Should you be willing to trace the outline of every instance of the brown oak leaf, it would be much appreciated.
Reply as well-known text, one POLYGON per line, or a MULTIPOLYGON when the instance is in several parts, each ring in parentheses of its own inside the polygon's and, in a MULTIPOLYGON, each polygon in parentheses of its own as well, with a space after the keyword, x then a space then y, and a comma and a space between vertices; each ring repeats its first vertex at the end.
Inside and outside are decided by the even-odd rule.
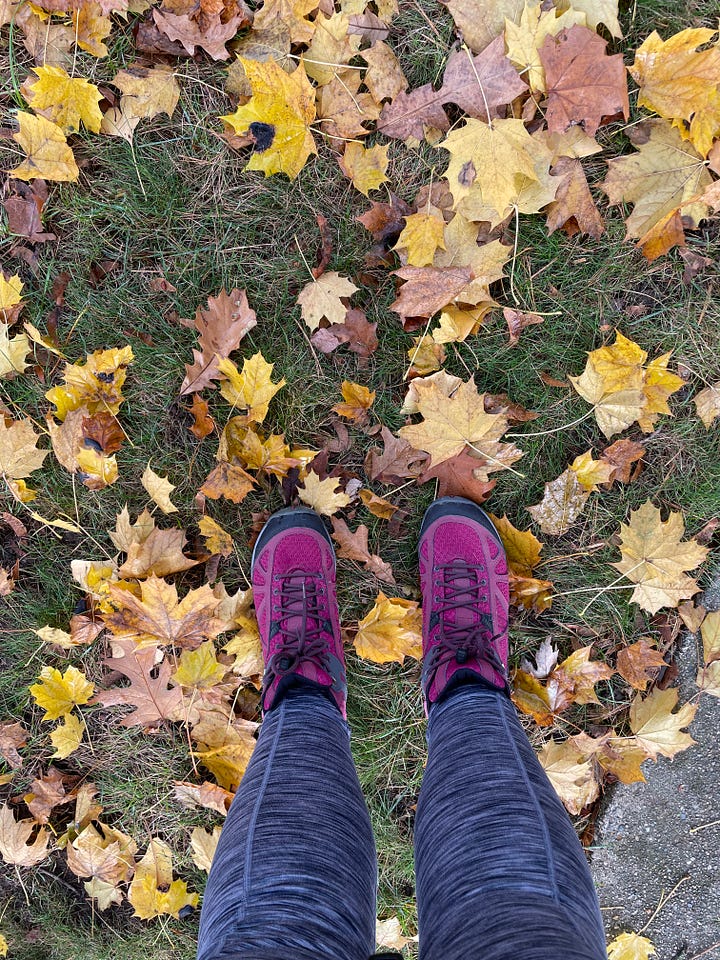
POLYGON ((409 478, 417 478, 422 472, 425 464, 429 458, 426 454, 415 449, 406 441, 393 435, 389 428, 383 425, 381 429, 381 436, 384 446, 382 451, 376 447, 370 450, 365 461, 365 471, 371 480, 377 480, 389 484, 401 484, 409 478))
POLYGON ((353 533, 343 519, 332 517, 333 539, 339 544, 338 557, 350 559, 362 563, 367 570, 375 575, 378 579, 388 583, 394 584, 395 580, 393 576, 391 566, 376 555, 370 553, 368 545, 368 527, 362 523, 353 533))
POLYGON ((209 297, 206 309, 198 307, 194 320, 194 325, 199 335, 199 350, 193 349, 193 361, 191 365, 186 364, 186 373, 180 390, 181 396, 201 390, 219 377, 218 363, 220 359, 229 357, 230 353, 237 348, 244 337, 257 323, 255 311, 250 308, 245 291, 235 288, 229 294, 222 290, 217 297, 209 297))

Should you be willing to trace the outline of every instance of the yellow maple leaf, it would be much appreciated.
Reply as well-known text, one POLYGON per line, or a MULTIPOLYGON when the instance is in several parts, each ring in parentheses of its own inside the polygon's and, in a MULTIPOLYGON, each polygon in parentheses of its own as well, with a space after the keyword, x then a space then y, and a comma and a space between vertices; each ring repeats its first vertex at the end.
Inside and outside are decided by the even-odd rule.
POLYGON ((22 302, 22 293, 24 285, 18 274, 13 275, 7 278, 2 270, 0 270, 0 311, 4 315, 7 323, 7 314, 15 307, 22 302))
POLYGON ((220 383, 220 391, 225 400, 235 407, 246 410, 247 422, 262 423, 268 412, 270 401, 286 383, 284 378, 274 384, 271 379, 274 363, 268 363, 260 352, 249 358, 244 359, 241 373, 230 359, 222 358, 218 364, 219 372, 227 378, 220 383))
POLYGON ((631 730, 635 735, 639 744, 647 751, 648 755, 654 759, 661 755, 671 758, 696 743, 688 733, 683 733, 682 728, 691 724, 697 710, 697 705, 686 703, 676 713, 672 712, 678 701, 678 688, 669 688, 662 690, 656 688, 650 695, 644 698, 639 693, 631 705, 629 718, 631 730))
POLYGON ((367 412, 374 402, 376 393, 365 386, 345 380, 341 385, 341 391, 345 402, 337 404, 331 409, 341 416, 352 421, 361 422, 367 419, 367 412))
POLYGON ((366 196, 373 190, 378 189, 382 183, 387 181, 386 173, 389 161, 388 154, 389 146, 377 144, 367 149, 355 140, 347 144, 344 153, 339 162, 342 170, 359 192, 366 196))
POLYGON ((644 367, 648 353, 617 330, 615 343, 589 352, 585 370, 580 376, 569 378, 576 391, 594 406, 594 415, 602 431, 608 438, 637 421, 645 432, 651 432, 660 413, 671 413, 667 404, 668 397, 685 385, 681 378, 667 370, 670 353, 660 356, 644 367))
POLYGON ((545 11, 539 3, 535 4, 526 2, 518 24, 506 18, 505 27, 505 42, 507 56, 518 69, 520 75, 535 92, 546 93, 545 73, 539 54, 539 50, 547 36, 556 36, 561 30, 576 24, 587 25, 587 15, 574 5, 560 14, 555 7, 545 11))
POLYGON ((211 687, 221 682, 228 668, 217 661, 214 643, 209 639, 194 650, 184 650, 180 658, 179 666, 170 679, 184 687, 200 689, 211 687))
POLYGON ((264 171, 266 176, 281 172, 293 179, 298 175, 310 155, 318 152, 309 128, 315 117, 315 91, 309 81, 302 60, 293 73, 287 74, 275 61, 259 62, 239 57, 252 90, 250 102, 240 106, 233 114, 221 117, 238 134, 250 133, 256 145, 246 169, 264 171))
POLYGON ((190 838, 191 854, 194 862, 198 868, 209 874, 210 869, 217 847, 222 827, 216 825, 211 832, 201 827, 195 827, 192 832, 190 838))
POLYGON ((173 880, 172 854, 169 846, 163 841, 153 837, 148 845, 147 851, 136 866, 135 874, 128 891, 128 898, 134 909, 134 915, 142 919, 151 919, 160 915, 171 915, 178 919, 181 910, 188 906, 195 907, 198 902, 198 893, 189 893, 185 881, 173 880))
POLYGON ((557 7, 561 11, 571 6, 574 10, 586 13, 587 25, 597 32, 598 24, 603 24, 614 38, 622 39, 623 35, 618 18, 618 0, 572 0, 571 4, 568 0, 559 0, 557 7))
POLYGON ((713 182, 701 155, 665 120, 645 120, 631 135, 638 152, 608 161, 608 174, 602 185, 611 205, 631 202, 633 209, 626 222, 626 239, 637 239, 647 258, 654 259, 682 240, 682 228, 677 238, 674 221, 681 216, 686 226, 695 227, 709 214, 708 204, 702 200, 702 194, 713 182))
POLYGON ((717 418, 720 414, 720 380, 700 391, 693 399, 696 406, 697 413, 707 430, 710 429, 717 418))
POLYGON ((121 108, 123 116, 129 119, 150 119, 162 113, 172 116, 180 97, 180 89, 172 69, 162 65, 151 68, 144 68, 136 65, 129 69, 119 71, 111 82, 122 91, 121 108))
POLYGON ((109 17, 103 15, 100 5, 94 2, 87 2, 71 13, 77 46, 97 58, 102 58, 108 56, 108 49, 103 41, 110 35, 112 28, 112 22, 109 17))
POLYGON ((176 489, 175 485, 169 482, 167 477, 164 478, 155 473, 148 464, 141 478, 141 483, 153 501, 161 510, 165 514, 177 512, 177 507, 172 503, 170 498, 172 491, 176 489))
POLYGON ((48 850, 49 834, 42 826, 31 843, 30 838, 36 826, 35 820, 15 820, 12 812, 7 804, 3 804, 0 808, 0 854, 5 862, 15 865, 31 867, 36 865, 48 856, 48 850))
POLYGON ((233 540, 231 535, 212 518, 206 515, 198 521, 199 530, 205 541, 206 545, 211 554, 219 554, 223 556, 230 556, 233 551, 233 540))
POLYGON ((294 43, 310 43, 315 29, 315 23, 305 18, 317 8, 317 0, 266 0, 259 10, 255 12, 253 22, 253 34, 260 32, 273 31, 279 22, 288 30, 288 40, 294 43))
POLYGON ((105 615, 104 621, 116 637, 131 637, 139 648, 161 644, 174 645, 189 649, 193 649, 218 636, 222 629, 222 623, 214 616, 219 602, 207 584, 189 591, 183 599, 178 601, 177 587, 151 574, 140 586, 141 594, 139 598, 120 586, 111 585, 109 589, 110 598, 115 608, 114 612, 105 615))
POLYGON ((647 938, 635 933, 621 933, 607 945, 608 960, 649 960, 650 956, 657 953, 653 943, 647 938))
POLYGON ((9 171, 14 178, 27 181, 39 178, 59 182, 76 182, 79 176, 79 171, 72 151, 61 128, 44 117, 20 111, 17 115, 19 130, 12 136, 26 153, 26 160, 19 166, 9 171))
POLYGON ((478 186, 485 203, 502 216, 507 209, 518 202, 519 194, 528 181, 537 181, 532 151, 533 142, 521 119, 494 120, 492 127, 478 119, 469 119, 464 127, 451 131, 441 145, 450 155, 450 161, 445 175, 456 205, 469 194, 471 187, 478 186))
POLYGON ((26 361, 26 357, 30 350, 30 344, 26 334, 22 333, 10 338, 8 324, 0 322, 0 379, 12 379, 19 373, 23 373, 28 365, 26 361))
POLYGON ((33 68, 38 77, 34 83, 27 85, 31 95, 28 100, 29 105, 38 113, 57 124, 65 134, 79 131, 81 122, 89 131, 99 133, 103 115, 98 105, 103 96, 96 86, 83 78, 70 76, 61 66, 41 66, 33 68))
POLYGON ((605 460, 594 460, 590 450, 585 453, 576 457, 569 468, 576 476, 581 485, 589 492, 595 492, 599 484, 607 483, 612 475, 615 468, 614 465, 605 460))
POLYGON ((349 33, 350 19, 348 12, 334 13, 329 16, 321 12, 315 19, 315 29, 312 40, 304 58, 307 74, 321 86, 328 84, 332 81, 340 68, 349 62, 359 49, 361 40, 360 36, 349 33))
POLYGON ((56 720, 69 714, 74 706, 85 704, 90 700, 94 690, 94 684, 87 679, 84 673, 73 666, 69 666, 64 673, 53 667, 47 666, 42 668, 38 682, 30 686, 29 689, 37 705, 46 711, 41 720, 56 720))
POLYGON ((459 211, 445 227, 443 248, 437 248, 432 265, 439 267, 470 267, 474 279, 455 297, 459 303, 476 305, 481 304, 484 310, 482 317, 475 314, 474 318, 478 325, 493 302, 489 292, 489 286, 503 277, 505 265, 512 253, 512 248, 496 240, 479 244, 478 239, 480 224, 471 222, 459 211))
POLYGON ((126 378, 126 368, 134 359, 131 347, 100 350, 88 355, 84 364, 66 364, 63 376, 65 386, 54 387, 45 394, 46 398, 56 406, 55 416, 62 422, 70 411, 86 406, 90 415, 103 411, 113 415, 117 414, 124 399, 121 392, 126 378))
POLYGON ((343 324, 348 309, 341 299, 351 297, 358 289, 351 281, 334 271, 326 271, 318 278, 307 284, 300 293, 297 301, 301 308, 302 317, 311 331, 316 330, 322 319, 326 319, 332 324, 343 324))
POLYGON ((591 491, 580 482, 577 474, 572 468, 568 468, 556 479, 545 484, 544 495, 541 502, 527 508, 543 533, 558 536, 564 535, 583 511, 591 491))
POLYGON ((197 742, 197 750, 192 753, 215 777, 218 783, 227 790, 235 790, 239 784, 254 750, 255 742, 254 735, 258 725, 251 721, 236 719, 230 724, 224 714, 217 711, 204 717, 194 726, 192 736, 197 742))
POLYGON ((490 514, 491 519, 502 540, 505 550, 508 567, 510 595, 510 602, 514 605, 539 612, 552 606, 552 582, 538 579, 533 576, 534 568, 540 563, 541 557, 542 545, 530 530, 522 531, 515 527, 506 516, 501 518, 490 514))
POLYGON ((422 656, 422 621, 420 611, 416 602, 400 598, 388 598, 382 591, 377 596, 374 606, 358 624, 358 629, 353 642, 358 656, 377 663, 398 662, 402 664, 406 655, 419 660, 422 656))
POLYGON ((335 477, 328 477, 321 479, 315 471, 310 470, 303 479, 303 489, 298 488, 298 495, 303 502, 321 514, 327 516, 332 516, 350 503, 350 498, 344 491, 336 491, 340 481, 335 477))
POLYGON ((421 423, 402 427, 398 434, 416 449, 429 452, 432 465, 444 462, 462 452, 467 446, 478 455, 478 471, 482 468, 485 475, 481 477, 476 470, 476 479, 487 479, 487 474, 507 467, 523 455, 515 445, 498 442, 508 427, 507 417, 501 414, 487 414, 484 409, 484 394, 479 394, 473 379, 460 384, 450 397, 445 394, 436 381, 416 381, 417 407, 424 419, 421 423))
POLYGON ((50 739, 55 749, 52 758, 65 759, 78 749, 86 729, 84 721, 72 714, 68 714, 63 717, 63 722, 56 727, 50 734, 50 739))
POLYGON ((595 800, 599 794, 599 785, 595 777, 592 761, 586 759, 571 739, 560 743, 551 738, 539 751, 538 758, 556 792, 570 813, 577 815, 587 806, 595 800))
POLYGON ((445 248, 444 234, 445 222, 439 210, 437 213, 431 212, 419 212, 405 217, 405 226, 400 235, 394 249, 406 251, 406 262, 411 265, 420 267, 432 264, 437 250, 445 248))
POLYGON ((699 589, 695 580, 687 576, 686 572, 694 569, 702 563, 709 549, 693 540, 683 541, 684 523, 681 513, 670 513, 666 521, 662 521, 660 510, 647 500, 638 510, 632 512, 629 524, 621 524, 620 538, 621 560, 611 564, 622 574, 636 585, 630 600, 652 614, 665 606, 676 607, 680 601, 692 597, 699 589))
POLYGON ((720 135, 720 47, 710 42, 717 32, 710 28, 688 28, 663 41, 657 32, 653 32, 636 51, 634 64, 629 69, 640 88, 637 106, 643 106, 665 118, 673 120, 683 136, 690 140, 702 155, 706 156, 712 146, 714 139, 720 135))

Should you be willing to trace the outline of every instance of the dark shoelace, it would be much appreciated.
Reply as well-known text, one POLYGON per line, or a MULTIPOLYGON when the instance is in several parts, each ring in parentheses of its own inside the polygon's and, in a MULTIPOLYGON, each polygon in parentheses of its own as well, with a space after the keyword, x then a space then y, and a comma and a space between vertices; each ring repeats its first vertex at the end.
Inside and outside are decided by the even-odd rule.
POLYGON ((480 622, 473 625, 446 623, 445 614, 487 601, 487 594, 481 592, 487 589, 486 569, 483 565, 458 562, 434 566, 433 571, 442 571, 445 596, 435 595, 434 600, 441 622, 440 628, 441 642, 431 650, 429 668, 434 675, 443 664, 453 660, 462 665, 472 659, 485 661, 507 681, 507 670, 493 645, 503 634, 493 634, 491 617, 486 614, 480 614, 480 622))
POLYGON ((327 643, 323 636, 323 619, 320 613, 320 598, 324 593, 324 587, 318 587, 315 581, 321 575, 303 572, 299 574, 291 574, 275 577, 279 585, 273 589, 274 599, 273 609, 280 612, 278 623, 281 636, 280 644, 268 662, 263 685, 263 693, 276 679, 295 673, 302 662, 310 662, 321 669, 325 669, 325 655, 327 651, 327 643), (300 621, 299 627, 291 630, 288 622, 297 617, 300 621))

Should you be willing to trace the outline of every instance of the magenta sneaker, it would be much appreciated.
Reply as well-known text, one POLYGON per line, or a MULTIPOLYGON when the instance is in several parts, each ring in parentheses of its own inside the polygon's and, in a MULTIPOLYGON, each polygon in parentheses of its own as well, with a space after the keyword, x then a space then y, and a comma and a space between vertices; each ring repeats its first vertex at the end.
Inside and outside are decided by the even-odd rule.
POLYGON ((254 547, 251 564, 254 600, 262 643, 265 666, 261 697, 262 711, 267 712, 278 704, 286 690, 294 686, 318 685, 336 704, 346 718, 346 677, 335 585, 335 555, 331 540, 319 515, 309 508, 286 508, 276 512, 265 523, 254 547))
POLYGON ((487 514, 469 499, 447 496, 434 501, 425 513, 420 531, 419 556, 423 618, 423 671, 422 682, 426 711, 448 691, 464 681, 481 679, 487 684, 507 692, 508 630, 509 589, 505 552, 499 536, 487 514))

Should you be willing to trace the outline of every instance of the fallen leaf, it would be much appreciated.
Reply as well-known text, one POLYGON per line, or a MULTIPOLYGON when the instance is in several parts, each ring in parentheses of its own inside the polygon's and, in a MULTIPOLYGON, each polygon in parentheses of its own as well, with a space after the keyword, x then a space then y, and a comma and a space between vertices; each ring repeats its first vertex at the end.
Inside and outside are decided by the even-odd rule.
POLYGON ((240 467, 222 460, 211 472, 206 479, 200 489, 201 493, 214 500, 224 497, 235 503, 241 503, 255 484, 254 479, 240 467))
POLYGON ((188 892, 186 881, 173 879, 172 853, 169 846, 163 841, 154 837, 149 843, 147 850, 142 859, 137 863, 134 877, 128 891, 128 898, 134 909, 134 915, 142 919, 151 919, 160 915, 171 915, 178 919, 181 911, 188 907, 196 907, 198 903, 198 894, 188 892))
POLYGON ((235 288, 229 294, 222 290, 217 297, 209 297, 206 308, 197 307, 193 324, 199 335, 199 350, 193 349, 193 363, 186 366, 186 373, 180 391, 181 396, 203 389, 220 376, 218 366, 219 360, 228 357, 238 346, 247 333, 257 325, 256 312, 250 308, 245 291, 235 288))
POLYGON ((194 393, 192 403, 191 411, 194 421, 192 425, 189 429, 198 440, 202 440, 213 432, 216 426, 215 421, 209 411, 209 405, 207 401, 200 397, 199 393, 194 393))
POLYGON ((603 219, 592 197, 581 161, 575 158, 561 156, 553 166, 551 172, 552 176, 560 180, 554 200, 546 207, 548 233, 552 234, 556 229, 563 229, 568 236, 574 236, 578 233, 587 234, 595 239, 599 239, 605 231, 603 219))
POLYGON ((201 827, 195 827, 191 833, 190 842, 192 859, 197 867, 209 874, 210 868, 216 851, 222 827, 218 826, 214 826, 212 832, 201 827))
POLYGON ((311 470, 306 475, 303 481, 303 488, 298 488, 298 495, 302 502, 311 507, 321 515, 331 516, 348 505, 351 499, 344 491, 337 492, 339 482, 338 478, 329 476, 321 480, 317 473, 311 470))
POLYGON ((593 136, 605 119, 620 115, 627 121, 629 114, 629 106, 626 75, 622 54, 608 56, 606 52, 607 42, 586 26, 574 25, 563 30, 556 36, 547 36, 539 52, 541 62, 545 71, 548 102, 545 116, 550 132, 562 132, 575 123, 581 123, 588 136, 593 136))
POLYGON ((188 592, 182 600, 178 600, 177 587, 151 574, 140 586, 141 597, 137 597, 129 591, 118 586, 110 586, 109 595, 115 610, 102 618, 115 637, 134 640, 134 648, 156 647, 160 644, 177 646, 192 651, 205 641, 212 640, 222 632, 222 624, 215 615, 219 603, 209 585, 205 584, 188 592))
POLYGON ((69 714, 74 706, 88 703, 93 693, 94 687, 93 683, 88 681, 84 673, 73 666, 68 666, 64 673, 50 666, 42 667, 39 680, 28 688, 38 706, 45 710, 43 721, 54 720, 69 714))
POLYGON ((478 52, 482 50, 503 32, 506 19, 517 23, 526 0, 445 0, 444 4, 450 13, 464 41, 473 51, 478 52))
POLYGON ((358 624, 358 629, 353 642, 358 656, 376 663, 398 662, 402 664, 406 655, 419 660, 422 656, 422 641, 421 614, 416 602, 399 598, 388 598, 381 591, 377 596, 374 606, 358 624))
POLYGON ((172 491, 176 489, 175 485, 171 484, 166 476, 164 479, 154 472, 149 463, 141 478, 141 483, 154 503, 159 507, 164 514, 168 514, 178 512, 176 506, 171 502, 170 498, 172 491))
POLYGON ((532 325, 540 324, 544 322, 544 318, 536 314, 523 312, 511 308, 505 307, 503 310, 503 315, 507 323, 509 335, 509 345, 514 346, 519 342, 520 334, 527 326, 532 325))
POLYGON ((546 688, 553 713, 560 713, 572 704, 599 703, 594 685, 599 681, 608 679, 616 672, 604 662, 591 660, 592 644, 575 651, 550 672, 546 681, 546 688))
POLYGON ((268 412, 270 401, 286 383, 284 378, 274 384, 271 379, 274 363, 268 363, 259 351, 251 357, 244 359, 241 373, 232 361, 223 357, 218 364, 219 372, 228 379, 221 381, 220 390, 225 400, 234 407, 246 411, 247 422, 262 423, 268 412))
POLYGON ((103 96, 95 85, 80 77, 72 77, 61 67, 47 65, 33 68, 38 78, 31 84, 26 84, 30 93, 28 104, 36 113, 57 124, 65 134, 79 132, 81 122, 87 129, 97 134, 100 130, 102 115, 98 105, 103 96))
POLYGON ((340 166, 343 172, 351 181, 358 191, 364 195, 369 197, 369 192, 378 188, 389 179, 386 176, 389 161, 388 154, 389 147, 385 145, 375 145, 367 149, 361 144, 354 141, 348 143, 340 160, 340 166))
POLYGON ((607 482, 607 488, 610 488, 615 481, 629 484, 632 478, 632 474, 637 472, 638 467, 632 468, 634 464, 645 456, 645 447, 641 444, 625 438, 614 442, 602 452, 601 459, 611 466, 612 472, 607 482))
POLYGON ((180 781, 174 781, 174 797, 182 806, 193 809, 197 807, 213 810, 225 816, 234 795, 229 791, 225 790, 217 785, 206 781, 199 785, 180 781))
POLYGON ((690 140, 702 156, 706 156, 720 132, 720 92, 717 81, 720 74, 720 48, 710 42, 717 32, 710 28, 689 28, 676 34, 664 42, 656 31, 646 38, 635 54, 635 62, 629 69, 639 88, 638 107, 645 107, 665 118, 671 119, 684 137, 690 140))
POLYGON ((437 496, 461 496, 480 504, 486 500, 494 488, 497 481, 487 479, 481 460, 470 451, 464 450, 462 452, 436 465, 427 467, 418 479, 418 483, 425 483, 434 479, 438 481, 437 496))
POLYGON ((55 749, 52 755, 53 759, 65 759, 78 749, 82 740, 86 728, 84 721, 73 714, 65 714, 63 722, 50 732, 50 739, 55 749))
POLYGON ((391 584, 395 584, 391 566, 376 555, 370 553, 368 545, 368 528, 362 523, 353 533, 344 520, 332 517, 333 539, 339 544, 338 557, 353 560, 363 564, 366 569, 380 580, 391 584))
POLYGON ((27 744, 27 731, 20 722, 2 722, 0 725, 0 755, 10 768, 22 767, 23 760, 18 751, 27 744))
POLYGON ((508 58, 513 63, 532 90, 542 94, 546 93, 546 78, 539 52, 547 36, 555 36, 563 29, 576 24, 587 25, 587 16, 572 6, 561 13, 554 7, 546 9, 540 4, 526 3, 517 23, 506 19, 504 40, 508 58))
POLYGON ((345 418, 360 424, 367 422, 369 411, 375 399, 375 391, 371 391, 366 386, 345 380, 341 385, 341 391, 345 402, 337 404, 332 408, 334 412, 345 418))
POLYGON ((402 933, 400 922, 397 917, 393 916, 385 920, 376 919, 376 926, 375 937, 377 947, 391 950, 400 951, 408 944, 417 940, 417 937, 405 937, 402 933))
POLYGON ((635 735, 640 745, 647 750, 649 756, 656 760, 659 754, 671 758, 696 743, 690 735, 682 732, 682 728, 688 726, 695 716, 697 705, 686 703, 676 713, 672 712, 678 701, 678 688, 668 688, 664 690, 656 689, 644 699, 639 693, 630 706, 630 729, 635 735))
POLYGON ((522 456, 522 452, 514 445, 501 443, 500 438, 508 427, 507 418, 500 414, 487 414, 483 407, 483 394, 478 394, 476 385, 472 379, 459 385, 451 397, 445 396, 435 382, 425 383, 417 382, 419 413, 424 417, 421 423, 400 428, 399 435, 417 449, 426 451, 431 457, 431 467, 463 452, 467 446, 479 456, 475 478, 487 480, 487 474, 506 468, 522 456))
POLYGON ((79 176, 79 171, 72 151, 67 143, 65 135, 59 126, 43 117, 19 111, 17 117, 19 129, 12 137, 26 153, 26 160, 19 166, 9 171, 14 178, 27 181, 40 177, 46 180, 61 182, 76 182, 79 176))
POLYGON ((390 309, 398 313, 405 323, 409 318, 430 317, 455 299, 473 278, 472 271, 466 267, 442 267, 444 268, 406 266, 392 273, 406 281, 400 289, 397 299, 390 305, 390 309))
POLYGON ((4 418, 0 417, 0 472, 7 477, 17 480, 29 477, 31 473, 41 467, 49 451, 38 450, 36 446, 38 438, 29 419, 11 422, 8 427, 4 418))
POLYGON ((647 258, 653 259, 670 249, 676 243, 684 243, 683 224, 695 228, 708 214, 708 205, 699 198, 711 183, 711 178, 700 154, 665 120, 645 120, 629 135, 638 152, 608 160, 608 175, 601 186, 612 204, 633 203, 633 210, 626 222, 626 239, 637 239, 647 258), (674 218, 682 217, 679 234, 673 230, 674 218))
POLYGON ((416 478, 422 473, 427 456, 413 447, 406 441, 393 435, 387 426, 381 425, 381 436, 384 446, 382 452, 378 447, 373 448, 368 452, 365 462, 365 471, 371 480, 389 484, 402 484, 407 478, 416 478))
POLYGON ((348 307, 342 302, 342 298, 349 298, 359 289, 349 280, 341 276, 336 271, 326 271, 318 278, 307 284, 300 293, 297 301, 300 306, 303 319, 311 331, 315 331, 324 318, 332 324, 341 324, 344 320, 348 307))
POLYGON ((387 500, 377 495, 369 489, 360 489, 359 496, 365 506, 373 515, 383 519, 390 519, 399 508, 387 500))
POLYGON ((156 663, 156 647, 138 649, 133 639, 118 639, 114 645, 117 652, 122 652, 122 657, 115 656, 104 661, 107 667, 118 672, 131 682, 128 686, 99 690, 96 696, 97 701, 105 707, 121 705, 133 706, 133 710, 122 717, 120 724, 125 727, 140 725, 147 729, 155 729, 165 720, 183 720, 183 697, 180 687, 168 687, 172 670, 170 663, 164 659, 156 663))
POLYGON ((130 543, 127 548, 127 558, 118 571, 121 577, 140 579, 152 576, 162 577, 185 570, 197 565, 199 561, 188 558, 182 551, 186 543, 186 535, 182 529, 158 529, 153 524, 145 537, 139 542, 130 543))
POLYGON ((206 515, 199 519, 198 524, 201 534, 205 540, 207 548, 212 555, 219 554, 226 557, 231 555, 233 551, 233 540, 231 535, 212 518, 206 515))
POLYGON ((617 656, 617 672, 636 690, 645 691, 649 681, 655 678, 660 667, 666 665, 663 655, 652 646, 644 637, 637 642, 620 650, 617 656))
POLYGON ((127 374, 127 367, 134 359, 132 349, 127 346, 122 348, 98 350, 87 356, 85 364, 66 364, 63 376, 65 385, 52 388, 45 395, 48 400, 56 406, 55 417, 63 422, 69 412, 86 406, 89 415, 104 412, 116 416, 123 401, 122 390, 127 374))
POLYGON ((586 759, 570 739, 560 743, 551 738, 539 751, 538 758, 554 789, 570 813, 578 815, 599 796, 599 785, 595 779, 592 762, 586 759))
POLYGON ((360 55, 365 61, 368 67, 363 81, 375 101, 379 103, 387 99, 392 100, 407 89, 408 83, 397 58, 391 47, 379 40, 367 49, 362 51, 360 55))
POLYGON ((629 524, 621 524, 620 537, 621 560, 612 564, 619 572, 636 585, 630 600, 652 614, 665 606, 674 607, 682 600, 692 597, 699 589, 696 581, 686 575, 686 571, 692 570, 701 564, 709 550, 692 539, 683 542, 684 524, 681 513, 670 513, 666 521, 662 521, 660 511, 648 500, 637 510, 631 512, 629 524))
POLYGON ((246 170, 263 170, 266 176, 281 172, 294 180, 310 155, 317 152, 314 140, 309 128, 315 117, 315 91, 309 81, 302 61, 291 75, 271 60, 263 64, 239 57, 252 89, 252 98, 232 114, 221 118, 230 125, 237 134, 250 133, 254 140, 254 149, 246 170))
POLYGON ((536 579, 533 575, 535 567, 540 563, 541 557, 542 545, 530 530, 522 531, 515 527, 505 515, 501 518, 490 514, 491 519, 502 541, 505 551, 508 567, 510 604, 540 613, 552 605, 552 597, 553 585, 551 581, 536 579))
POLYGON ((33 840, 29 842, 32 834, 37 825, 34 820, 20 820, 16 821, 8 805, 4 803, 0 808, 0 854, 6 863, 18 866, 32 867, 43 861, 48 855, 48 849, 49 835, 45 829, 41 827, 33 840))
POLYGON ((656 949, 649 939, 635 933, 621 933, 607 945, 608 960, 649 960, 650 956, 656 953, 656 949))
POLYGON ((123 116, 130 119, 149 119, 164 113, 171 118, 180 98, 180 88, 173 70, 163 65, 147 68, 134 63, 129 68, 118 71, 111 83, 122 91, 121 108, 123 116))
POLYGON ((720 612, 714 611, 707 614, 700 627, 703 642, 704 662, 706 665, 714 662, 720 660, 720 612))
POLYGON ((9 325, 3 322, 0 326, 0 379, 12 379, 18 374, 24 372, 28 365, 26 359, 31 347, 25 332, 9 338, 9 325))
POLYGON ((197 742, 197 748, 192 755, 214 775, 220 785, 229 790, 235 790, 241 781, 255 747, 255 735, 258 725, 250 721, 237 719, 230 725, 224 716, 216 715, 195 725, 193 729, 193 737, 197 742))
POLYGON ((693 399, 697 409, 697 413, 704 425, 708 430, 712 427, 717 417, 720 416, 720 380, 700 391, 693 399))
POLYGON ((200 4, 200 17, 197 21, 186 14, 176 14, 160 9, 153 10, 153 17, 155 24, 161 32, 172 41, 179 41, 188 54, 194 55, 196 47, 203 49, 215 60, 224 60, 230 58, 225 45, 233 39, 241 28, 249 25, 252 16, 242 2, 233 5, 233 9, 239 12, 225 20, 221 19, 220 11, 214 12, 208 16, 200 4))
POLYGON ((349 350, 365 360, 374 353, 379 344, 376 332, 378 323, 370 323, 362 310, 355 308, 347 310, 344 320, 341 324, 332 324, 331 326, 318 328, 311 337, 311 341, 315 347, 323 353, 330 353, 342 344, 346 344, 349 350))
POLYGON ((178 667, 171 677, 171 681, 184 687, 196 690, 209 688, 221 682, 227 671, 227 666, 218 662, 214 645, 212 641, 208 640, 195 649, 183 651, 180 657, 178 667))
POLYGON ((66 794, 63 775, 56 767, 50 767, 45 775, 41 774, 30 783, 30 792, 24 795, 23 799, 36 822, 43 824, 47 824, 55 807, 69 802, 73 799, 66 794))

